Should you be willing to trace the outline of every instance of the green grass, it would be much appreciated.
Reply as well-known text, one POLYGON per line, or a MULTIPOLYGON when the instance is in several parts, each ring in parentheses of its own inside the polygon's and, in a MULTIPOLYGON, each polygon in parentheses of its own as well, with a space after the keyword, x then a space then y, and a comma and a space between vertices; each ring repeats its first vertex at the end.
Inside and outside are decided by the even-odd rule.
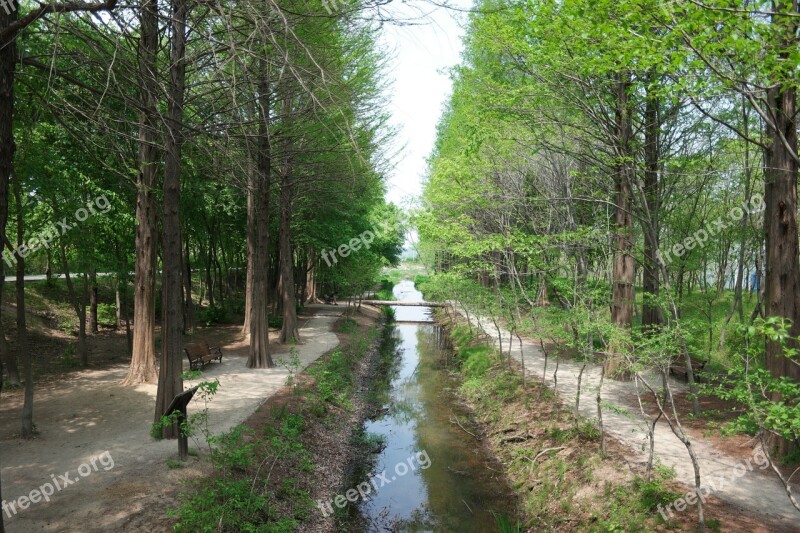
POLYGON ((375 293, 375 298, 378 300, 382 300, 391 301, 395 300, 393 289, 395 284, 391 279, 385 278, 380 281, 380 287, 375 293))
MULTIPOLYGON (((238 425, 222 435, 210 439, 212 474, 195 482, 189 491, 182 493, 180 506, 167 512, 177 520, 173 531, 188 532, 245 531, 249 532, 286 533, 302 530, 302 524, 315 507, 310 495, 315 480, 311 474, 315 470, 307 429, 316 424, 324 423, 324 418, 331 413, 331 406, 336 406, 336 413, 351 410, 356 381, 355 370, 360 360, 368 353, 375 330, 353 336, 349 343, 317 361, 307 372, 316 379, 310 385, 300 387, 298 401, 272 408, 267 422, 258 431, 243 425, 238 425), (283 476, 271 475, 276 465, 284 472, 283 476)), ((382 445, 374 435, 363 434, 361 444, 367 448, 382 445)))
POLYGON ((636 476, 611 480, 602 478, 609 470, 627 470, 602 454, 599 445, 600 433, 595 421, 583 419, 575 421, 571 412, 556 404, 551 390, 538 384, 530 384, 524 389, 518 372, 507 368, 499 359, 492 347, 477 343, 466 326, 455 326, 451 332, 456 358, 461 364, 460 371, 464 378, 459 391, 474 409, 477 418, 485 424, 487 433, 494 436, 494 449, 500 461, 507 466, 506 474, 518 497, 526 519, 524 523, 516 523, 507 517, 495 517, 499 531, 559 530, 568 522, 570 530, 587 531, 650 531, 661 523, 656 507, 680 496, 669 487, 674 473, 657 467, 651 480, 636 476), (525 429, 534 437, 523 442, 501 442, 508 431, 523 420, 525 429), (547 454, 539 456, 540 451, 552 448, 547 454), (525 420, 524 411, 533 414, 525 420))

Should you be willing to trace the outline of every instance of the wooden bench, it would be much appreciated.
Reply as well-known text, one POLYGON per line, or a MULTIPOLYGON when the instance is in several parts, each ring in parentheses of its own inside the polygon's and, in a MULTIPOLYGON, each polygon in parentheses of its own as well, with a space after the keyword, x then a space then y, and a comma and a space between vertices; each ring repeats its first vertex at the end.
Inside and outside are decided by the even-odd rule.
MULTIPOLYGON (((688 382, 688 375, 684 359, 683 360, 675 361, 670 365, 669 371, 670 375, 674 375, 680 378, 684 381, 688 382)), ((696 383, 698 380, 698 375, 706 365, 707 361, 699 361, 691 358, 691 364, 696 383)))
POLYGON ((184 349, 190 364, 190 369, 202 368, 207 364, 215 360, 222 361, 222 353, 221 348, 217 347, 211 348, 206 340, 204 340, 197 343, 187 345, 184 349))

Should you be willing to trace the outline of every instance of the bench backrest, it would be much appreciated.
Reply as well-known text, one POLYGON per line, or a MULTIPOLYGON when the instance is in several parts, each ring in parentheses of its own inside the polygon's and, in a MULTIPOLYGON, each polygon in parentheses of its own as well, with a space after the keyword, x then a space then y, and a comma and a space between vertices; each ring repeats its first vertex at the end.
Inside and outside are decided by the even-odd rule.
POLYGON ((186 353, 190 360, 193 360, 201 358, 209 353, 208 343, 204 341, 204 342, 195 344, 191 344, 187 345, 184 349, 186 353))

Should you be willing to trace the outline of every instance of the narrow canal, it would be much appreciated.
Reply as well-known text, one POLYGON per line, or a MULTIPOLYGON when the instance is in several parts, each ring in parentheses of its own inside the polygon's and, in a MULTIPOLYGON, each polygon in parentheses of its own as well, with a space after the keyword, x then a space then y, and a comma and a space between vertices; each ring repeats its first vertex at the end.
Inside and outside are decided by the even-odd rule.
MULTIPOLYGON (((452 389, 458 384, 448 375, 447 362, 452 359, 442 328, 431 319, 430 308, 395 306, 396 322, 386 333, 391 336, 382 348, 394 351, 395 360, 389 389, 381 415, 365 424, 366 431, 381 437, 386 442, 373 467, 374 474, 385 472, 376 495, 359 506, 358 513, 366 531, 443 532, 485 532, 500 531, 499 520, 516 516, 515 500, 500 477, 499 469, 477 439, 469 434, 469 415, 454 396, 452 389)), ((404 281, 395 286, 394 293, 397 300, 422 301, 423 297, 411 281, 404 281)))

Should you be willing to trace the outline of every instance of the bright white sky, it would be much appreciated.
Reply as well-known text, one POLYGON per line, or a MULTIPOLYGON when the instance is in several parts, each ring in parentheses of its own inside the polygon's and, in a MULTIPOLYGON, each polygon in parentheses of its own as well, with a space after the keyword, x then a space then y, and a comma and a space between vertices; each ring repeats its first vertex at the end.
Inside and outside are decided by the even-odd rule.
MULTIPOLYGON (((426 160, 434 146, 437 124, 451 91, 448 69, 460 63, 462 28, 466 20, 466 14, 442 8, 437 8, 423 1, 417 0, 410 6, 404 3, 393 10, 392 14, 404 14, 409 17, 418 16, 420 12, 430 13, 425 22, 417 25, 407 26, 385 25, 383 35, 383 48, 389 50, 389 72, 391 85, 388 91, 391 123, 398 132, 395 151, 401 150, 395 158, 396 165, 388 180, 387 200, 401 207, 408 207, 409 201, 421 194, 421 182, 426 170, 426 160)), ((469 0, 458 0, 454 5, 465 8, 472 4, 469 0)))

